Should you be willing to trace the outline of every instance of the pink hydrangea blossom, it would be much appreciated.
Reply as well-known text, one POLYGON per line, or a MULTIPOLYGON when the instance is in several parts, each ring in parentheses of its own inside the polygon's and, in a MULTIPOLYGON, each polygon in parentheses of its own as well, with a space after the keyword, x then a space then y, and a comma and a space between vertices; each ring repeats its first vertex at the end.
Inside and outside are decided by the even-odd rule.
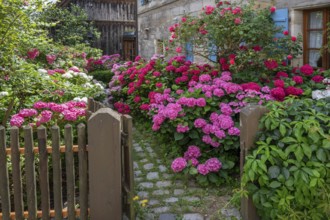
POLYGON ((24 118, 29 117, 36 116, 38 114, 37 110, 33 109, 23 109, 19 111, 18 115, 24 118))
POLYGON ((199 107, 205 107, 206 105, 206 100, 203 98, 198 98, 196 101, 196 105, 199 107))
POLYGON ((188 160, 194 158, 199 158, 201 156, 201 152, 200 148, 194 145, 190 145, 192 146, 189 146, 187 150, 184 154, 184 158, 188 160))
POLYGON ((223 103, 220 104, 220 109, 223 114, 227 115, 231 115, 233 112, 233 111, 229 104, 223 103))
POLYGON ((321 83, 324 79, 324 77, 320 75, 315 75, 317 76, 313 76, 311 80, 315 82, 316 83, 321 83))
POLYGON ((205 176, 206 175, 209 173, 208 167, 204 164, 199 164, 197 167, 197 169, 198 173, 199 173, 205 176))
POLYGON ((197 128, 203 128, 207 123, 203 118, 199 118, 194 121, 194 126, 197 128))
POLYGON ((35 102, 33 105, 33 108, 38 109, 48 108, 48 104, 46 102, 38 101, 39 102, 35 102))
POLYGON ((300 76, 293 76, 293 78, 292 78, 295 83, 299 85, 302 84, 303 84, 303 78, 300 76))
POLYGON ((190 159, 192 166, 196 167, 199 163, 199 162, 196 158, 192 158, 190 159))
POLYGON ((179 133, 184 133, 189 131, 189 126, 185 126, 180 124, 178 125, 177 126, 176 131, 179 133))
POLYGON ((187 165, 187 161, 184 158, 180 157, 178 158, 177 158, 172 162, 171 167, 173 171, 174 172, 180 172, 185 169, 187 165))
POLYGON ((218 130, 214 132, 215 136, 219 139, 222 139, 226 137, 226 135, 224 131, 222 130, 218 130))
POLYGON ((228 134, 232 136, 239 136, 240 134, 240 130, 239 129, 235 127, 232 127, 228 129, 228 134))
POLYGON ((306 64, 300 67, 300 72, 304 74, 305 76, 309 76, 313 74, 314 70, 313 67, 308 64, 306 64))
POLYGON ((46 123, 50 121, 52 117, 53 113, 52 112, 48 110, 43 110, 45 111, 42 111, 40 115, 41 115, 41 117, 39 121, 41 123, 46 123))
POLYGON ((215 8, 212 6, 208 5, 206 6, 205 7, 205 14, 208 15, 212 14, 215 8))
POLYGON ((205 163, 205 165, 208 171, 213 172, 217 172, 221 169, 222 165, 222 163, 216 158, 212 158, 208 159, 205 163))
POLYGON ((219 115, 218 119, 219 125, 221 129, 226 130, 234 126, 234 122, 231 117, 227 115, 226 115, 223 114, 219 115))
POLYGON ((10 125, 13 126, 21 127, 24 122, 24 118, 19 115, 20 114, 16 114, 12 116, 10 121, 10 125))
POLYGON ((74 112, 69 110, 65 110, 60 113, 64 116, 64 118, 65 120, 70 121, 76 121, 77 119, 77 114, 74 112))

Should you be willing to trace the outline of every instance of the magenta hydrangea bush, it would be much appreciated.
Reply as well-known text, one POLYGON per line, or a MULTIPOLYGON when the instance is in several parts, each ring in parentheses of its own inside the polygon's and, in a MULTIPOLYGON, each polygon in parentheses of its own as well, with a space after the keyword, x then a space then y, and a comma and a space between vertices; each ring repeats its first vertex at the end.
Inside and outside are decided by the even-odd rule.
POLYGON ((46 102, 38 101, 33 104, 33 108, 20 110, 17 114, 12 115, 10 122, 11 126, 21 127, 24 125, 29 125, 33 127, 37 127, 41 125, 50 123, 53 124, 58 124, 68 122, 77 122, 84 118, 86 114, 86 103, 81 101, 71 101, 64 103, 60 104, 52 102, 46 102))

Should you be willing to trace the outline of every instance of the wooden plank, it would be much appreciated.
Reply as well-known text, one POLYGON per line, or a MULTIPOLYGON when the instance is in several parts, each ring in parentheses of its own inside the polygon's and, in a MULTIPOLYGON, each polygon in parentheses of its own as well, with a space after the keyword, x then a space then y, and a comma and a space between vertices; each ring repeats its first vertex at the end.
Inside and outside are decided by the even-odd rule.
POLYGON ((88 154, 89 162, 88 164, 89 168, 89 191, 90 199, 91 219, 109 219, 109 215, 113 219, 122 219, 122 193, 121 170, 121 138, 120 131, 121 133, 120 115, 111 109, 109 108, 102 108, 92 115, 88 122, 88 138, 89 150, 88 154))
POLYGON ((68 124, 65 127, 64 134, 66 150, 65 155, 66 169, 66 173, 67 193, 67 197, 68 215, 68 219, 71 220, 75 220, 75 188, 74 167, 74 160, 72 148, 73 144, 72 130, 72 126, 68 124))
POLYGON ((94 101, 92 98, 88 98, 88 110, 92 112, 93 114, 95 112, 94 101))
MULTIPOLYGON (((61 212, 61 215, 63 215, 63 218, 67 218, 68 214, 67 209, 63 209, 61 212)), ((50 218, 54 218, 55 216, 55 210, 50 210, 49 212, 49 216, 50 218)), ((15 220, 16 219, 16 215, 15 212, 11 212, 10 214, 10 218, 11 220, 15 220)), ((42 218, 43 214, 41 210, 37 211, 37 218, 42 218)), ((80 216, 81 211, 80 209, 76 209, 75 212, 75 216, 78 217, 80 216)), ((28 211, 25 211, 23 214, 23 215, 25 219, 28 218, 28 211)), ((0 213, 0 220, 5 220, 3 213, 0 213)), ((90 211, 88 208, 88 215, 90 211)))
POLYGON ((3 217, 4 220, 9 220, 10 218, 10 213, 11 209, 10 198, 9 184, 8 169, 7 165, 6 144, 6 139, 5 128, 2 126, 0 126, 0 191, 1 205, 3 217))
POLYGON ((23 195, 22 191, 21 170, 20 163, 19 142, 19 129, 15 126, 10 129, 11 154, 12 164, 13 179, 14 191, 14 204, 16 215, 16 219, 19 220, 23 220, 23 195))
POLYGON ((50 219, 49 215, 50 209, 50 204, 49 185, 48 162, 47 141, 47 134, 46 129, 44 126, 40 126, 37 130, 38 134, 38 139, 39 159, 40 185, 41 197, 41 201, 42 219, 44 220, 48 220, 50 219))
POLYGON ((132 121, 132 117, 128 115, 123 115, 122 118, 123 127, 123 131, 126 135, 124 144, 123 148, 124 152, 124 169, 125 177, 124 181, 127 193, 127 200, 125 204, 124 202, 124 209, 128 215, 130 220, 131 219, 135 219, 134 206, 133 202, 134 190, 134 177, 133 168, 132 147, 133 134, 132 129, 133 126, 132 121))
POLYGON ((28 220, 36 220, 37 218, 37 198, 36 191, 35 164, 35 160, 33 150, 33 139, 32 130, 31 126, 25 126, 23 130, 24 130, 24 134, 25 156, 25 168, 26 182, 27 202, 29 217, 28 215, 28 220))
MULTIPOLYGON (((47 149, 47 153, 51 154, 53 152, 53 148, 51 146, 47 146, 46 151, 47 149)), ((78 146, 79 145, 73 145, 73 152, 77 153, 79 151, 78 146)), ((65 153, 65 146, 60 146, 59 149, 60 153, 65 153)), ((33 150, 34 154, 36 154, 40 153, 38 147, 34 147, 33 150)), ((25 148, 21 147, 19 149, 19 153, 21 154, 25 154, 25 148)), ((11 150, 10 148, 6 148, 6 154, 9 155, 11 154, 11 150)), ((88 148, 85 149, 88 150, 88 148)))
POLYGON ((63 210, 62 201, 62 179, 61 168, 60 147, 60 131, 58 126, 57 125, 52 127, 52 149, 53 147, 52 155, 53 175, 53 183, 54 199, 55 219, 58 220, 62 220, 62 208, 63 210))
POLYGON ((78 155, 79 159, 79 197, 80 211, 81 209, 80 215, 80 219, 83 220, 87 220, 88 218, 88 187, 87 166, 87 162, 86 141, 86 126, 83 124, 79 124, 78 127, 78 141, 79 151, 78 155))
MULTIPOLYGON (((259 121, 263 114, 267 112, 267 110, 265 107, 257 105, 249 105, 241 110, 240 115, 240 145, 240 170, 242 175, 243 171, 243 167, 245 162, 245 158, 249 151, 254 145, 255 139, 258 129, 259 121)), ((256 220, 260 219, 257 213, 256 208, 253 203, 251 197, 247 198, 243 197, 241 200, 241 214, 244 220, 256 220)))

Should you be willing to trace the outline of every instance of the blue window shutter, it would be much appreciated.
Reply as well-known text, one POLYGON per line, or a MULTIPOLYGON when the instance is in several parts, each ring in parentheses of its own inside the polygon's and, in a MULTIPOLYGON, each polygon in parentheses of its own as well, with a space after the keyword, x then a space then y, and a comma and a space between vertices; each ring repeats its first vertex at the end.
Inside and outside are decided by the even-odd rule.
POLYGON ((208 57, 211 61, 216 62, 217 62, 217 46, 215 44, 211 43, 210 42, 209 47, 208 52, 209 50, 209 55, 208 57))
POLYGON ((276 11, 272 14, 272 18, 276 26, 281 28, 281 30, 279 32, 275 34, 275 38, 279 38, 284 36, 283 33, 284 30, 288 30, 289 26, 288 27, 289 23, 288 8, 284 8, 280 9, 276 9, 276 11))
POLYGON ((141 0, 141 5, 143 6, 145 4, 145 0, 141 0))
POLYGON ((186 56, 186 60, 193 62, 194 60, 193 50, 193 46, 192 42, 188 42, 185 44, 186 56))

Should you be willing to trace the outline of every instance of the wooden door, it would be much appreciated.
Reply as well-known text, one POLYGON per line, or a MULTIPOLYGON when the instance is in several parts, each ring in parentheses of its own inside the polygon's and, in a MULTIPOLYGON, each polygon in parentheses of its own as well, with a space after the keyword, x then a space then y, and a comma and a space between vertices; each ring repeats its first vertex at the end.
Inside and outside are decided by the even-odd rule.
POLYGON ((136 46, 135 39, 124 39, 123 46, 123 56, 124 60, 129 60, 133 61, 135 59, 136 53, 136 46))

